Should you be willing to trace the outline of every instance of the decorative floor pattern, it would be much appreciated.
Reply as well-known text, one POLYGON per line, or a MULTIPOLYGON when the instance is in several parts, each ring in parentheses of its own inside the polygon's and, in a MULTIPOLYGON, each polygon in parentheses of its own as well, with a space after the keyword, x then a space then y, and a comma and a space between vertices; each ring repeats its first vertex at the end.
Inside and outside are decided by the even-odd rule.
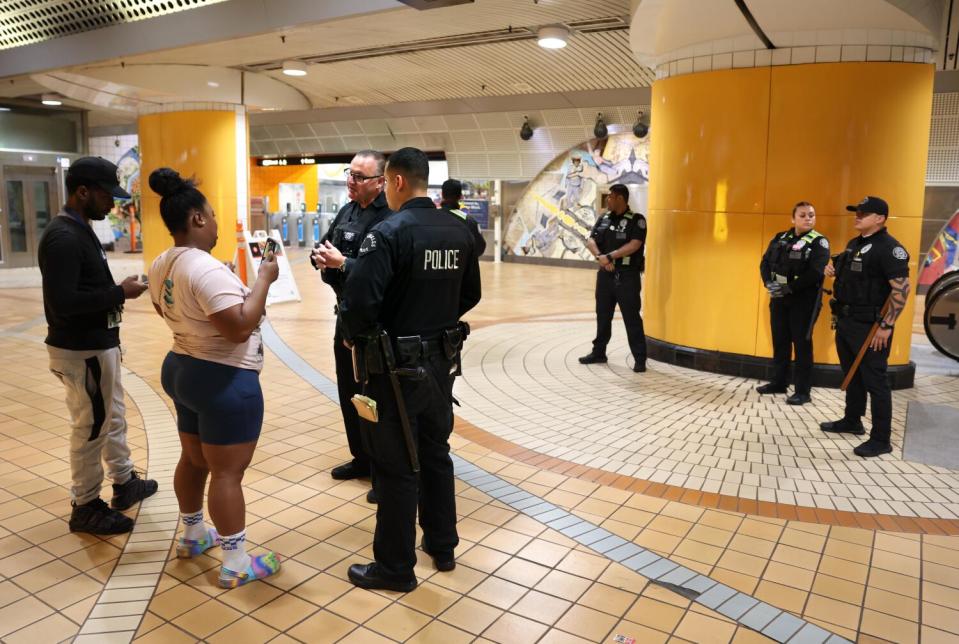
MULTIPOLYGON (((115 579, 157 574, 128 557, 127 537, 104 539, 67 533, 65 518, 69 515, 66 413, 60 386, 47 371, 42 328, 33 325, 42 311, 38 289, 0 289, 0 347, 9 368, 0 373, 0 641, 39 643, 72 640, 86 624, 103 627, 147 603, 133 639, 139 642, 502 642, 612 642, 617 635, 641 642, 762 642, 771 624, 806 623, 795 632, 866 642, 952 642, 959 638, 959 539, 936 529, 955 519, 825 509, 761 501, 759 491, 773 475, 762 476, 753 499, 717 492, 646 480, 612 470, 606 463, 580 464, 504 438, 504 431, 532 427, 546 444, 583 430, 583 447, 602 441, 599 413, 574 403, 591 390, 617 395, 602 401, 620 432, 642 420, 635 408, 687 422, 683 431, 658 448, 680 455, 727 432, 746 422, 761 440, 747 442, 745 463, 770 465, 761 436, 760 426, 772 436, 802 439, 805 423, 783 422, 779 402, 751 399, 745 390, 756 383, 703 374, 703 382, 656 363, 647 375, 627 371, 621 326, 614 326, 613 363, 603 371, 571 363, 588 345, 593 274, 588 271, 483 263, 485 300, 470 317, 476 331, 468 348, 503 346, 499 364, 510 369, 483 375, 474 364, 456 390, 465 404, 482 406, 492 400, 512 408, 512 421, 483 408, 485 419, 459 418, 452 443, 462 478, 456 484, 460 539, 455 572, 438 574, 418 551, 419 589, 407 595, 357 590, 345 579, 349 563, 370 560, 374 509, 363 501, 368 483, 332 481, 327 471, 348 457, 337 405, 269 352, 262 380, 267 406, 263 435, 245 481, 249 536, 255 552, 267 548, 280 553, 284 568, 273 578, 226 592, 216 586, 219 549, 192 560, 177 560, 169 546, 154 589, 103 588, 115 579), (520 354, 522 370, 536 371, 542 358, 571 400, 521 395, 529 375, 516 370, 520 354), (534 519, 499 497, 548 502, 534 519), (717 400, 756 411, 727 419, 717 400), (556 357, 555 328, 566 334, 568 360, 556 357), (716 582, 701 595, 681 585, 702 578, 716 582), (654 582, 623 564, 629 561, 656 578, 654 582), (769 508, 795 508, 793 515, 769 514, 769 508), (484 380, 502 392, 482 392, 484 380), (573 539, 561 531, 587 530, 573 539), (711 609, 713 588, 721 600, 711 609), (567 381, 578 375, 578 391, 567 381), (711 400, 703 390, 721 392, 711 400)), ((128 379, 130 438, 137 464, 146 463, 148 441, 142 427, 172 413, 158 381, 170 334, 145 300, 127 306, 123 331, 125 366, 138 376, 128 379)), ((307 264, 293 263, 303 302, 271 306, 266 334, 327 378, 332 369, 332 296, 307 264)), ((920 377, 918 387, 895 400, 899 415, 906 399, 955 406, 959 400, 953 380, 920 377)), ((904 461, 883 457, 890 470, 855 472, 892 495, 900 475, 922 483, 930 474, 896 469, 904 461)), ((146 532, 163 532, 167 496, 144 505, 141 523, 146 532)), ((129 623, 120 621, 114 634, 90 634, 99 641, 129 640, 129 623)), ((815 391, 815 409, 832 411, 828 392, 815 391)), ((945 499, 875 500, 923 505, 956 502, 945 499)), ((824 458, 840 471, 854 462, 839 454, 824 458)), ((162 466, 157 445, 150 444, 151 468, 162 466)), ((665 420, 633 432, 658 434, 665 420)), ((915 489, 940 490, 932 481, 915 489)))

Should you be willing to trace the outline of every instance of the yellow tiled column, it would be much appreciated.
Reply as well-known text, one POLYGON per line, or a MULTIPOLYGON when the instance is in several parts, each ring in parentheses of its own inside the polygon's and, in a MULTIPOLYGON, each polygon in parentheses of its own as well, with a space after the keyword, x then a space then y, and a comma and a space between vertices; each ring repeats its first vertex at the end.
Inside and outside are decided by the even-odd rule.
POLYGON ((217 216, 219 238, 212 255, 223 261, 233 260, 236 244, 236 221, 248 221, 248 126, 244 108, 225 104, 222 109, 166 111, 139 116, 138 122, 141 168, 142 234, 145 266, 149 267, 155 257, 172 245, 172 240, 160 216, 159 207, 160 198, 148 187, 149 175, 155 169, 166 166, 175 169, 184 177, 195 176, 217 216))
MULTIPOLYGON (((792 205, 799 200, 812 201, 818 213, 817 229, 828 236, 836 253, 855 235, 853 216, 844 209, 868 194, 883 197, 890 205, 889 231, 911 252, 911 277, 917 275, 934 68, 929 64, 860 62, 762 67, 686 74, 658 80, 653 86, 649 206, 650 228, 645 307, 646 330, 651 338, 682 346, 760 357, 771 357, 768 299, 759 276, 759 261, 774 232, 789 228, 792 205)), ((826 307, 814 331, 815 363, 838 364, 826 307)), ((911 297, 892 347, 890 365, 908 364, 913 301, 911 297)))

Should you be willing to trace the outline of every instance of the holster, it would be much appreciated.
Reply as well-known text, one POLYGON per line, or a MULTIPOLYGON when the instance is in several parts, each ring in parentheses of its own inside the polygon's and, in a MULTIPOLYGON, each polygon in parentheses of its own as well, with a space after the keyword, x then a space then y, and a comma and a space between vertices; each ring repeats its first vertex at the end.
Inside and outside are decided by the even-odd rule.
POLYGON ((462 330, 459 325, 455 328, 445 330, 442 335, 442 339, 443 349, 445 357, 453 363, 453 368, 450 375, 454 376, 458 376, 462 374, 461 358, 461 351, 464 339, 462 330))
POLYGON ((363 384, 368 381, 370 375, 377 375, 385 373, 385 369, 378 336, 367 337, 363 336, 355 338, 352 348, 354 379, 357 383, 363 384))

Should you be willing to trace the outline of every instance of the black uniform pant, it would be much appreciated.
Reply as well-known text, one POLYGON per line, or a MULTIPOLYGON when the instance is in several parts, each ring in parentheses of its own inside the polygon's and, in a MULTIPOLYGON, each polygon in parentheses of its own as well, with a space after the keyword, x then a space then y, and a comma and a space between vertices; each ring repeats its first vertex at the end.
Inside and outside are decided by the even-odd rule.
POLYGON ((370 469, 370 460, 363 443, 360 431, 360 421, 357 413, 351 401, 353 395, 361 393, 361 386, 355 382, 352 363, 352 352, 344 346, 342 337, 336 332, 334 339, 334 355, 338 395, 349 447, 355 466, 362 471, 370 469))
POLYGON ((597 332, 593 344, 593 354, 605 355, 607 345, 611 337, 614 311, 617 304, 624 319, 629 347, 636 362, 646 362, 647 350, 643 321, 640 314, 641 304, 641 276, 639 270, 632 270, 609 272, 601 269, 597 275, 595 294, 597 322, 597 332))
POLYGON ((376 424, 361 421, 376 474, 373 483, 378 502, 373 549, 375 561, 385 577, 407 581, 414 577, 415 553, 415 522, 418 508, 425 549, 435 555, 451 555, 458 544, 453 467, 448 440, 453 428, 451 362, 437 353, 422 359, 419 364, 425 368, 428 377, 421 380, 399 378, 421 470, 419 477, 413 472, 389 375, 371 375, 365 394, 377 401, 379 420, 376 424))
POLYGON ((793 350, 795 351, 794 380, 796 394, 809 395, 811 387, 811 373, 813 362, 813 347, 811 339, 806 338, 816 300, 814 290, 812 298, 808 295, 792 296, 770 299, 770 317, 772 337, 774 374, 771 382, 775 385, 785 387, 788 382, 788 369, 793 350))
MULTIPOLYGON (((887 363, 892 339, 890 335, 889 341, 883 351, 867 350, 859 367, 847 388, 845 402, 845 418, 856 423, 865 414, 867 391, 871 402, 872 429, 870 438, 886 444, 890 443, 892 406, 891 389, 887 376, 887 363)), ((873 324, 846 317, 838 319, 836 331, 836 347, 844 375, 848 373, 873 324)))

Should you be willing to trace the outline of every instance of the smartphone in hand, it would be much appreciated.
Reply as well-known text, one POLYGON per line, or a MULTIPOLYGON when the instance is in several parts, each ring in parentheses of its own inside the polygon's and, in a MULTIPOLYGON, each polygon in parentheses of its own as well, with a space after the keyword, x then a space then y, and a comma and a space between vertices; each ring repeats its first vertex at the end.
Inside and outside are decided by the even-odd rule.
POLYGON ((268 238, 265 245, 264 255, 264 259, 268 260, 272 260, 276 256, 276 252, 278 248, 277 242, 273 238, 268 238))

